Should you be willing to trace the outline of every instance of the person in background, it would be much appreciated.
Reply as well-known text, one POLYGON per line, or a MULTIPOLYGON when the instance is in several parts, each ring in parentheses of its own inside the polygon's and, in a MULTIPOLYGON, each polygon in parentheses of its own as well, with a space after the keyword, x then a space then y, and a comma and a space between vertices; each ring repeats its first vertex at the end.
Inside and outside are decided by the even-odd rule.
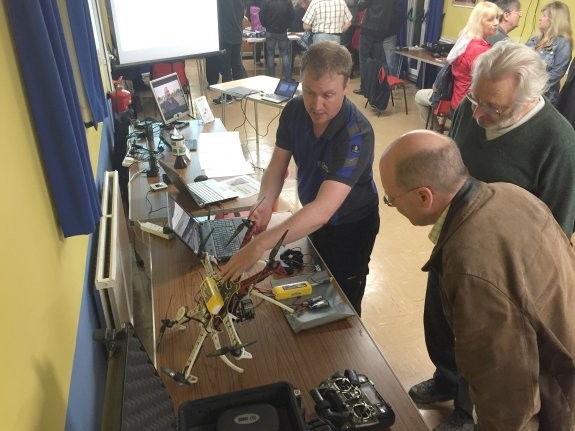
MULTIPOLYGON (((252 7, 258 8, 260 11, 264 0, 246 0, 246 14, 245 14, 249 21, 252 31, 254 26, 252 23, 252 7)), ((255 47, 255 57, 254 61, 257 63, 260 63, 262 54, 262 45, 256 42, 255 47)))
POLYGON ((358 29, 361 22, 359 16, 359 4, 360 0, 345 0, 345 2, 352 15, 351 23, 348 29, 344 32, 342 34, 340 43, 348 49, 352 55, 353 66, 352 70, 352 74, 351 78, 353 78, 354 70, 359 67, 357 63, 358 59, 354 57, 354 53, 352 49, 352 41, 355 30, 358 29))
POLYGON ((271 160, 262 177, 258 202, 263 199, 252 215, 257 235, 222 267, 221 276, 224 280, 235 279, 260 259, 265 250, 271 249, 287 230, 284 245, 308 235, 322 258, 355 309, 360 314, 370 256, 379 227, 378 195, 373 178, 374 142, 373 128, 365 116, 346 96, 352 65, 351 55, 344 46, 326 41, 314 44, 303 54, 301 69, 303 96, 292 99, 281 112, 276 137, 276 144, 271 160), (278 226, 267 229, 273 206, 284 184, 284 176, 292 157, 297 165, 298 193, 302 208, 278 226))
MULTIPOLYGON (((575 131, 543 96, 547 80, 545 65, 534 51, 522 44, 502 40, 476 59, 472 73, 471 93, 464 99, 454 114, 449 134, 459 147, 463 161, 473 177, 486 182, 509 182, 521 187, 535 195, 546 204, 568 238, 572 237, 575 221, 575 131)), ((457 430, 470 421, 473 407, 464 381, 460 377, 455 359, 453 331, 445 319, 440 296, 439 275, 433 268, 429 271, 424 308, 424 327, 426 344, 429 356, 436 368, 433 377, 412 387, 409 393, 416 403, 423 405, 454 399, 454 411, 439 430, 457 430)))
POLYGON ((402 136, 390 145, 380 160, 381 182, 386 194, 384 200, 417 226, 433 226, 429 236, 435 246, 423 270, 439 273, 439 293, 443 315, 455 335, 456 360, 461 373, 468 382, 477 417, 478 430, 500 431, 539 430, 544 431, 575 430, 575 288, 575 253, 569 240, 544 203, 523 188, 507 183, 485 183, 470 177, 455 143, 446 136, 427 130, 416 130, 402 136))
MULTIPOLYGON (((219 36, 220 50, 225 50, 224 54, 218 57, 220 64, 220 72, 222 76, 222 82, 227 82, 234 80, 245 78, 247 75, 242 62, 241 53, 241 49, 243 29, 243 21, 245 9, 243 0, 218 0, 218 14, 219 36)), ((212 101, 217 104, 225 103, 229 104, 233 102, 233 97, 229 95, 222 95, 212 101)))
POLYGON ((540 56, 547 66, 548 80, 548 89, 545 94, 553 105, 557 102, 560 86, 560 81, 567 70, 571 58, 572 48, 572 30, 570 20, 570 14, 568 6, 564 3, 560 1, 555 1, 546 5, 542 8, 538 23, 538 34, 527 41, 526 45, 534 49, 540 56))
MULTIPOLYGON (((469 85, 471 81, 471 68, 476 57, 491 48, 486 39, 493 36, 498 32, 499 22, 499 16, 503 15, 501 10, 496 4, 485 1, 476 4, 471 13, 465 26, 461 32, 454 46, 447 57, 447 63, 451 64, 454 82, 450 109, 455 110, 462 99, 469 90, 469 85)), ((425 125, 431 104, 430 100, 434 89, 423 89, 416 92, 415 101, 421 118, 425 125)))
POLYGON ((302 20, 304 30, 311 30, 313 33, 313 43, 324 41, 333 41, 341 44, 341 34, 345 32, 351 25, 352 15, 344 0, 312 0, 302 20))
MULTIPOLYGON (((299 0, 294 7, 294 18, 290 27, 288 31, 295 33, 303 33, 304 31, 303 24, 302 20, 309 5, 309 0, 299 0)), ((293 72, 294 66, 295 57, 303 52, 303 49, 296 43, 292 44, 291 59, 291 68, 293 72)))
MULTIPOLYGON (((471 12, 469 19, 460 36, 460 39, 467 40, 467 44, 460 54, 451 62, 454 81, 453 94, 451 101, 451 109, 455 110, 461 101, 469 91, 471 80, 471 69, 476 58, 482 53, 490 49, 491 47, 486 39, 498 32, 499 18, 501 11, 497 5, 488 1, 484 1, 477 4, 471 12)), ((457 42, 454 48, 457 48, 457 42)))
POLYGON ((365 68, 366 60, 370 58, 380 61, 388 74, 395 74, 397 69, 394 52, 396 47, 397 33, 400 23, 400 7, 401 1, 397 0, 382 1, 378 0, 362 0, 359 5, 360 10, 365 10, 360 30, 359 49, 360 83, 360 88, 355 90, 354 93, 363 95, 366 87, 365 76, 361 76, 361 70, 365 68))
POLYGON ((282 61, 282 75, 284 79, 291 80, 292 72, 291 65, 291 61, 289 57, 289 46, 290 42, 287 35, 287 30, 292 23, 294 18, 294 8, 291 0, 265 0, 260 11, 260 19, 262 24, 266 29, 266 70, 268 76, 275 76, 275 65, 274 61, 276 44, 282 61))
POLYGON ((561 89, 557 103, 557 108, 559 111, 571 124, 575 129, 575 58, 571 63, 566 80, 561 89))
POLYGON ((499 26, 497 31, 494 35, 487 37, 487 41, 491 46, 500 41, 509 39, 508 33, 515 29, 517 27, 522 16, 522 12, 521 5, 519 0, 501 0, 494 2, 498 5, 502 12, 499 21, 499 26))

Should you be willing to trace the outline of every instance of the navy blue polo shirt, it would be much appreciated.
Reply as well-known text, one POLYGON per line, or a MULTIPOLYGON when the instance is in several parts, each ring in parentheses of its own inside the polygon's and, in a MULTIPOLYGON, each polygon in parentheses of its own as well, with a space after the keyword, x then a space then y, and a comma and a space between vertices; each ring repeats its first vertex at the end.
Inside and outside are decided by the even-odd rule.
POLYGON ((323 181, 330 180, 341 182, 352 187, 350 193, 327 224, 334 225, 359 221, 378 205, 378 194, 373 178, 372 166, 374 159, 374 134, 372 126, 358 108, 346 98, 339 112, 331 121, 324 133, 317 139, 314 134, 312 121, 305 108, 302 96, 293 99, 285 106, 280 118, 276 136, 276 146, 291 152, 297 167, 298 195, 303 206, 314 200, 323 181))

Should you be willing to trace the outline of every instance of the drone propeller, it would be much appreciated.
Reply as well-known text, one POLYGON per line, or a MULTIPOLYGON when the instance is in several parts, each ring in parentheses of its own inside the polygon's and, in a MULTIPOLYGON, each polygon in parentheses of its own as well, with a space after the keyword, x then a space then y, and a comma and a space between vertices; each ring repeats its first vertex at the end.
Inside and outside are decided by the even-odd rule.
POLYGON ((213 357, 225 355, 229 353, 230 354, 235 357, 241 356, 241 350, 246 347, 255 343, 257 341, 253 341, 249 342, 232 346, 225 346, 207 354, 206 356, 213 357))
POLYGON ((162 339, 167 328, 171 328, 178 321, 169 319, 168 320, 167 316, 169 308, 170 308, 173 297, 173 294, 170 298, 170 300, 165 314, 164 319, 161 319, 161 325, 159 333, 159 335, 157 343, 156 348, 159 348, 160 343, 162 339))
POLYGON ((176 382, 180 384, 184 384, 188 385, 192 384, 185 377, 183 373, 179 372, 176 372, 172 369, 164 367, 160 370, 174 380, 176 382))
POLYGON ((256 204, 250 211, 247 218, 241 220, 241 224, 239 224, 227 242, 225 246, 226 247, 238 236, 243 229, 247 229, 249 233, 249 231, 254 225, 254 221, 250 219, 254 212, 265 199, 265 197, 261 198, 256 204))

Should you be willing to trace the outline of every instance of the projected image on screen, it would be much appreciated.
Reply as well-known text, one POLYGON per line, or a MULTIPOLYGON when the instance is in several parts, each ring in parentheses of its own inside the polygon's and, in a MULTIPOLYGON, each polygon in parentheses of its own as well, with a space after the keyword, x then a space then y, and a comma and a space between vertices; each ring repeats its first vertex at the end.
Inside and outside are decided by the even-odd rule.
POLYGON ((183 117, 189 115, 189 107, 176 72, 163 77, 150 81, 150 85, 157 105, 163 120, 164 124, 169 125, 183 117))
POLYGON ((118 56, 118 61, 120 66, 187 58, 217 52, 219 48, 217 6, 217 0, 107 0, 118 56))

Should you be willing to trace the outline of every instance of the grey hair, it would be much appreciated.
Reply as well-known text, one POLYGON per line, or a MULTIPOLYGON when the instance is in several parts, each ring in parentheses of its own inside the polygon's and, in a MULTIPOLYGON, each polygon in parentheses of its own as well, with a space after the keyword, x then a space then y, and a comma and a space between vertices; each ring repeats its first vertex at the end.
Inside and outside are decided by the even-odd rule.
POLYGON ((519 0, 499 0, 495 2, 503 12, 510 12, 514 7, 518 10, 522 9, 521 8, 521 5, 519 0))
POLYGON ((322 77, 329 74, 342 75, 344 78, 344 84, 346 84, 351 75, 352 68, 353 64, 351 54, 344 46, 332 41, 315 42, 302 56, 300 69, 300 74, 309 69, 313 73, 318 77, 322 77))
POLYGON ((457 191, 463 181, 469 177, 469 173, 467 168, 463 163, 460 152, 454 141, 450 139, 449 144, 436 148, 422 150, 415 153, 398 161, 395 167, 395 181, 398 187, 404 190, 409 190, 419 186, 427 186, 440 193, 449 193, 457 191))
POLYGON ((481 76, 487 79, 495 81, 503 78, 509 75, 515 76, 517 83, 517 102, 524 102, 533 100, 538 98, 546 92, 548 78, 546 69, 546 65, 535 50, 519 43, 504 40, 497 43, 489 50, 477 57, 472 68, 472 76, 471 91, 474 91, 478 81, 481 76))

